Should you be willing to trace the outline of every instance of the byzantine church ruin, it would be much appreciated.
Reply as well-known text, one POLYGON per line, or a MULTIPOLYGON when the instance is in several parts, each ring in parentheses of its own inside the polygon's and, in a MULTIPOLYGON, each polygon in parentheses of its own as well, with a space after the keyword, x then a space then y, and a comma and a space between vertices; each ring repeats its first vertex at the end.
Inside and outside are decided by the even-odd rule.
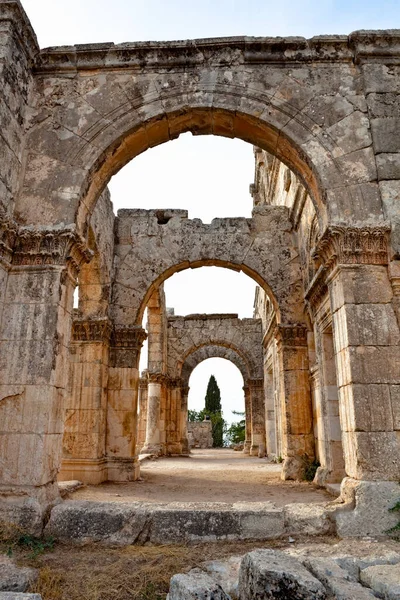
POLYGON ((59 498, 57 480, 78 479, 86 483, 135 481, 140 477, 139 453, 188 454, 187 418, 189 378, 196 365, 210 357, 226 358, 238 367, 244 382, 246 433, 245 454, 282 457, 282 480, 301 479, 305 460, 319 460, 315 484, 341 483, 342 525, 349 535, 358 535, 366 518, 372 522, 400 496, 400 279, 400 33, 396 31, 360 31, 347 36, 322 36, 314 38, 223 38, 190 41, 78 45, 41 49, 19 0, 0 0, 1 153, 0 170, 1 254, 0 277, 0 516, 37 531, 59 498), (178 207, 167 210, 155 206, 120 210, 115 216, 106 183, 135 156, 186 132, 240 139, 254 146, 255 178, 250 189, 254 204, 251 218, 219 218, 206 225, 178 207), (203 266, 216 266, 243 272, 257 283, 253 320, 230 314, 173 316, 167 312, 163 284, 174 273, 203 266), (140 348, 148 335, 148 369, 139 373, 140 348), (79 287, 79 306, 73 309, 74 288, 79 287), (147 332, 141 324, 147 307, 147 332))

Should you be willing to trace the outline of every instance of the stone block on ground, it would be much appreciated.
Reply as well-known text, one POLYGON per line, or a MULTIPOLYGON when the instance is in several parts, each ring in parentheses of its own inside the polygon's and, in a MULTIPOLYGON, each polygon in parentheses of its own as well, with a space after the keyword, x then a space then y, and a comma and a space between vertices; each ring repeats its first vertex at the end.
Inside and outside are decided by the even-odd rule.
POLYGON ((282 552, 271 550, 256 550, 245 555, 242 561, 239 574, 239 596, 241 600, 264 600, 278 598, 289 600, 324 600, 326 596, 325 588, 298 560, 282 552))
POLYGON ((393 551, 383 555, 372 555, 361 557, 357 557, 348 555, 332 557, 333 559, 340 567, 348 572, 349 576, 358 581, 360 578, 360 571, 370 566, 381 565, 395 565, 400 563, 400 553, 399 553, 393 551))
POLYGON ((37 580, 38 575, 38 571, 35 569, 24 567, 17 567, 12 560, 4 555, 0 555, 0 592, 26 592, 29 586, 37 580))
POLYGON ((334 524, 330 518, 330 514, 326 509, 325 505, 311 504, 305 504, 295 503, 284 506, 286 532, 291 535, 322 535, 332 533, 334 529, 334 524))
POLYGON ((42 596, 38 594, 34 594, 17 592, 0 592, 0 600, 42 600, 42 596))
POLYGON ((234 600, 238 599, 238 587, 239 573, 242 556, 233 556, 223 560, 218 560, 208 561, 200 565, 202 569, 204 569, 211 578, 217 582, 230 597, 234 600))
POLYGON ((396 514, 390 512, 390 508, 394 506, 400 495, 400 488, 397 482, 383 481, 358 481, 347 477, 342 483, 341 494, 344 505, 339 505, 335 516, 338 535, 343 538, 348 537, 355 537, 378 536, 385 534, 390 528, 396 525, 398 518, 396 514))
POLYGON ((169 600, 230 600, 230 596, 226 594, 220 585, 208 575, 200 570, 193 570, 187 574, 178 574, 173 576, 170 581, 169 600))
POLYGON ((328 593, 336 600, 369 600, 375 598, 374 594, 352 578, 346 570, 342 568, 331 558, 309 558, 303 561, 304 566, 324 585, 328 593))
POLYGON ((400 564, 395 565, 374 565, 362 570, 360 574, 360 579, 363 584, 370 587, 375 593, 386 600, 400 600, 400 564))

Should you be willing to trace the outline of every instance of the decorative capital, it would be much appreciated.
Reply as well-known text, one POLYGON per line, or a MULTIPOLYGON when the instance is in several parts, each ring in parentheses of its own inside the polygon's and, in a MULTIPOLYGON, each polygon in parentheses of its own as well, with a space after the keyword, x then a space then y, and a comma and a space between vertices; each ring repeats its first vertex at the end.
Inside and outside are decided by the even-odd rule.
POLYGON ((88 248, 84 240, 78 235, 74 229, 54 230, 40 230, 23 227, 19 229, 15 241, 12 263, 18 266, 36 266, 53 265, 66 266, 71 270, 71 274, 75 277, 77 276, 82 264, 91 260, 92 253, 88 248))
POLYGON ((72 342, 108 342, 110 339, 112 331, 112 326, 109 320, 105 318, 106 319, 96 319, 74 320, 72 326, 72 342))
POLYGON ((164 385, 168 384, 169 380, 168 376, 166 374, 158 372, 148 372, 147 376, 148 378, 148 383, 164 384, 164 385))
POLYGON ((297 347, 302 346, 307 346, 307 336, 308 330, 306 326, 301 324, 293 324, 288 325, 278 325, 275 331, 276 336, 283 346, 297 347))
POLYGON ((138 326, 115 326, 111 338, 110 363, 113 367, 122 368, 137 368, 139 363, 140 351, 144 341, 148 337, 144 329, 138 326))
POLYGON ((359 227, 331 226, 326 229, 319 241, 314 252, 314 257, 320 259, 325 267, 330 270, 339 264, 343 264, 350 265, 355 264, 388 265, 388 241, 390 230, 389 224, 375 227, 373 226, 359 227))
POLYGON ((256 388, 257 389, 263 389, 264 387, 264 379, 262 378, 258 378, 256 379, 248 379, 247 383, 249 388, 252 389, 256 388))

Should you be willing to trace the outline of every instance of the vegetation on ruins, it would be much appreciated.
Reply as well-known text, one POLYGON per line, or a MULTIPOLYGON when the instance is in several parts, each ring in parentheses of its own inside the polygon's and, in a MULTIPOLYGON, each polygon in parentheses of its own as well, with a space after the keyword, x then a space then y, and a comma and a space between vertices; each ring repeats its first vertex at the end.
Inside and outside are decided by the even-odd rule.
POLYGON ((237 444, 245 441, 245 417, 244 419, 245 414, 244 412, 232 411, 233 414, 243 417, 240 421, 231 423, 231 425, 227 428, 226 437, 228 444, 237 444))

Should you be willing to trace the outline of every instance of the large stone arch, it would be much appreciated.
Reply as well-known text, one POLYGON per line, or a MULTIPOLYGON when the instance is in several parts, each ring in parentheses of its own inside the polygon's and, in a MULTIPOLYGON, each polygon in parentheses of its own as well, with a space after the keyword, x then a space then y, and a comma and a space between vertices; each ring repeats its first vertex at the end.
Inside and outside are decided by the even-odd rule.
POLYGON ((252 219, 239 218, 223 219, 214 219, 211 224, 203 224, 200 219, 188 220, 186 211, 125 210, 119 211, 116 221, 115 271, 113 293, 113 318, 116 324, 140 324, 144 310, 152 294, 168 277, 184 269, 205 266, 218 266, 244 272, 255 280, 269 295, 275 307, 278 321, 290 323, 304 322, 304 304, 299 260, 287 209, 283 207, 265 206, 254 209, 252 219))
POLYGON ((111 176, 139 153, 187 132, 237 137, 267 150, 284 162, 300 176, 313 198, 322 224, 340 221, 349 216, 355 221, 382 217, 369 121, 364 109, 365 97, 360 81, 360 69, 352 63, 353 56, 346 39, 302 40, 230 38, 226 40, 203 40, 158 44, 100 45, 43 50, 38 54, 32 99, 33 116, 26 146, 26 168, 22 192, 16 206, 16 217, 24 224, 76 223, 80 232, 85 234, 88 218, 98 198, 111 176), (368 194, 368 211, 364 199, 368 194))
POLYGON ((227 360, 236 366, 243 378, 244 384, 250 376, 249 366, 244 358, 235 348, 227 347, 221 343, 214 342, 210 345, 206 344, 198 348, 186 357, 185 361, 182 365, 181 372, 181 376, 184 386, 189 386, 190 377, 195 368, 204 361, 213 358, 221 358, 227 360))
POLYGON ((238 367, 243 377, 244 382, 251 378, 263 378, 262 324, 260 319, 240 319, 234 314, 218 315, 206 314, 202 315, 176 316, 168 318, 168 374, 174 378, 179 377, 183 379, 184 385, 188 384, 191 371, 202 361, 213 356, 218 356, 229 360, 238 367))

